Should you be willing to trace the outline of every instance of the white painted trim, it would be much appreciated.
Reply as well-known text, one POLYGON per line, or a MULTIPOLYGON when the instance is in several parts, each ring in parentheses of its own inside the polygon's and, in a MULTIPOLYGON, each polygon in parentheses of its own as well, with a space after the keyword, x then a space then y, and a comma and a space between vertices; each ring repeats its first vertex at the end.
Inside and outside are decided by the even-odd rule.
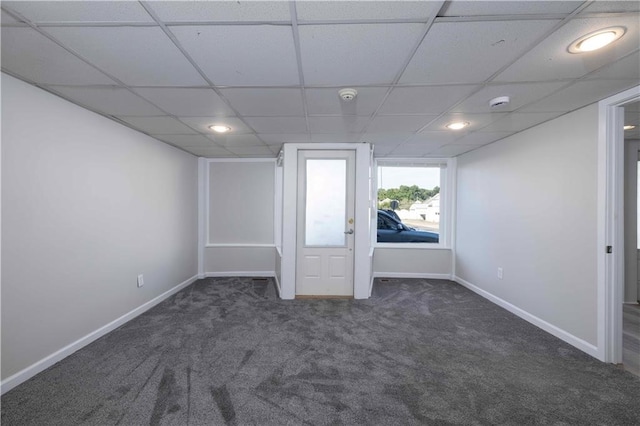
POLYGON ((379 243, 375 242, 373 246, 378 249, 410 249, 433 250, 444 250, 451 251, 451 248, 445 246, 437 243, 404 243, 400 242, 398 243, 379 243))
POLYGON ((208 201, 206 183, 208 180, 208 164, 205 158, 199 158, 198 161, 198 246, 197 250, 198 256, 198 277, 202 278, 204 275, 204 248, 206 239, 204 235, 208 235, 208 231, 205 220, 205 213, 206 209, 205 205, 208 201))
POLYGON ((234 248, 238 247, 247 248, 276 248, 276 244, 248 244, 250 243, 244 244, 245 243, 237 244, 210 244, 210 243, 205 245, 205 248, 234 248))
POLYGON ((276 273, 274 271, 273 277, 275 281, 277 293, 278 293, 278 297, 280 297, 281 291, 280 281, 279 280, 276 273))
POLYGON ((0 393, 3 394, 48 368, 65 358, 138 316, 155 306, 174 294, 190 285, 198 279, 197 275, 192 277, 118 318, 66 346, 4 380, 0 384, 0 393))
POLYGON ((378 248, 402 248, 437 250, 453 250, 455 231, 455 207, 456 189, 457 159, 453 158, 399 158, 395 159, 375 158, 372 174, 374 180, 371 182, 372 186, 372 202, 373 208, 377 209, 377 197, 378 181, 377 176, 379 167, 389 167, 406 165, 416 167, 422 166, 426 167, 430 167, 440 166, 441 219, 439 235, 440 239, 439 243, 378 243, 376 240, 376 232, 372 231, 371 239, 372 245, 378 248))
POLYGON ((451 280, 452 276, 449 274, 420 273, 390 272, 373 272, 373 278, 406 278, 429 279, 436 279, 451 280))
POLYGON ((621 105, 640 99, 640 85, 599 102, 598 133, 597 231, 597 323, 598 359, 606 362, 619 363, 622 359, 622 304, 624 289, 624 156, 622 121, 624 114, 621 105), (610 245, 614 248, 611 254, 606 254, 605 247, 610 245))
POLYGON ((594 345, 569 333, 566 331, 537 317, 522 309, 482 289, 459 277, 455 276, 452 279, 457 283, 521 318, 571 345, 598 359, 598 348, 594 345))
POLYGON ((217 272, 209 272, 205 273, 205 278, 226 277, 276 277, 275 271, 219 271, 217 272))

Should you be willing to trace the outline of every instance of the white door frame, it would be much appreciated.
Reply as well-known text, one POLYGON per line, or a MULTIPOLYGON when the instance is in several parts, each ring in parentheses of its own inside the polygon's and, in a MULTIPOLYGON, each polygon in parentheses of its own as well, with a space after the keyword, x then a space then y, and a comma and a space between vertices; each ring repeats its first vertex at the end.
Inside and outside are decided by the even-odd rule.
POLYGON ((624 137, 622 128, 624 117, 623 105, 640 100, 640 85, 599 102, 598 169, 597 206, 597 320, 598 328, 597 332, 598 358, 604 362, 617 363, 622 362, 622 307, 624 290, 624 137), (612 248, 611 253, 607 253, 607 246, 612 248))
POLYGON ((370 234, 370 177, 371 173, 370 154, 371 146, 367 143, 286 143, 283 148, 282 239, 282 248, 280 294, 281 299, 295 299, 295 293, 297 238, 297 198, 298 150, 356 150, 355 168, 356 175, 355 190, 354 259, 354 299, 365 299, 369 297, 370 277, 371 272, 369 252, 371 243, 370 234))

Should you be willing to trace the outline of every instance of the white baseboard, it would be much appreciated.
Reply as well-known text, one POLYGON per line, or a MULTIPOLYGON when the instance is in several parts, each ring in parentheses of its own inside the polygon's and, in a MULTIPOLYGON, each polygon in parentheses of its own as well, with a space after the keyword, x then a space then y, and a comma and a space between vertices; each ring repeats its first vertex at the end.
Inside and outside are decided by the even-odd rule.
POLYGON ((279 280, 276 273, 273 277, 274 278, 278 295, 279 298, 281 298, 281 286, 279 280))
POLYGON ((482 289, 459 277, 454 276, 453 280, 463 286, 503 308, 534 325, 590 355, 598 359, 598 350, 597 346, 577 337, 566 331, 533 315, 514 305, 482 289))
POLYGON ((414 273, 392 272, 373 272, 373 278, 407 278, 430 279, 438 279, 451 280, 452 276, 449 274, 443 274, 421 273, 414 273))
POLYGON ((207 272, 203 275, 208 278, 215 277, 276 277, 275 271, 223 271, 221 272, 207 272))
POLYGON ((155 306, 169 297, 188 286, 198 279, 197 275, 181 283, 113 321, 105 325, 68 345, 4 380, 0 384, 0 393, 3 394, 70 355, 117 328, 155 306))

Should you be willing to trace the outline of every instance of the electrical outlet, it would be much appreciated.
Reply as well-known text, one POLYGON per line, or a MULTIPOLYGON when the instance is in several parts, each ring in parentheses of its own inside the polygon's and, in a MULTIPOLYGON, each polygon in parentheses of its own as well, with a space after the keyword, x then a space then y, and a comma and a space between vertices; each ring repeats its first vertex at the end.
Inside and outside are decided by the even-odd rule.
POLYGON ((139 287, 143 287, 144 285, 144 279, 143 274, 139 274, 137 278, 137 286, 139 287))
POLYGON ((497 275, 498 279, 502 280, 503 278, 503 268, 501 267, 500 266, 497 270, 497 275))

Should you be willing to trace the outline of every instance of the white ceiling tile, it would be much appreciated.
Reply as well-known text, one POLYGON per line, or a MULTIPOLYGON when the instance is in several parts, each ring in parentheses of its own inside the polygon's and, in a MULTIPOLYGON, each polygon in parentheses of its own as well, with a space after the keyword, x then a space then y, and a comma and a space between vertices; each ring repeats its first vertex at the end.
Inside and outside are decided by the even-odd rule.
POLYGON ((361 141, 376 144, 392 145, 396 146, 403 142, 412 136, 415 133, 409 132, 397 132, 375 133, 368 132, 361 137, 361 141))
POLYGON ((512 132, 483 132, 474 132, 466 135, 452 143, 452 145, 479 145, 477 146, 485 145, 490 143, 502 139, 514 133, 512 132))
POLYGON ((404 64, 424 29, 424 24, 364 24, 362 25, 307 25, 299 27, 301 57, 304 76, 306 85, 319 85, 324 84, 333 85, 388 84, 392 82, 404 64))
POLYGON ((222 89, 221 93, 241 115, 258 116, 304 116, 302 97, 301 89, 287 88, 265 88, 263 89, 235 88, 233 89, 222 89))
POLYGON ((275 144, 268 144, 269 147, 271 151, 275 153, 279 153, 282 149, 284 145, 283 143, 277 143, 275 144))
POLYGON ((395 145, 379 144, 375 144, 373 145, 374 149, 374 157, 377 157, 376 158, 385 156, 389 154, 398 146, 395 145))
POLYGON ((640 2, 636 1, 618 1, 606 0, 602 1, 598 0, 593 2, 585 9, 583 13, 606 13, 629 12, 640 12, 640 2))
POLYGON ((290 134, 298 134, 307 132, 306 120, 301 117, 246 117, 246 122, 258 133, 290 134))
POLYGON ((275 157, 275 154, 266 146, 231 146, 227 149, 237 155, 248 156, 264 156, 275 157))
POLYGON ((146 133, 159 135, 166 134, 185 134, 196 133, 193 130, 171 117, 166 116, 162 117, 129 117, 125 116, 117 118, 130 124, 136 128, 146 133))
POLYGON ((300 83, 291 26, 261 26, 255 25, 233 26, 222 25, 220 26, 175 26, 170 29, 193 59, 197 62, 209 79, 217 85, 236 86, 296 85, 300 83))
POLYGON ((459 145, 446 145, 430 153, 430 155, 440 156, 447 157, 454 157, 473 150, 478 148, 478 145, 459 145))
POLYGON ((215 147, 216 145, 213 140, 201 135, 193 134, 189 134, 187 135, 150 135, 156 138, 181 147, 215 147))
POLYGON ((411 87, 398 87, 393 90, 380 109, 379 114, 439 114, 467 96, 479 86, 473 85, 460 85, 456 86, 411 87))
POLYGON ((451 112, 474 113, 509 112, 515 110, 538 100, 554 92, 567 83, 564 82, 556 82, 552 83, 534 83, 494 84, 486 86, 481 90, 470 97, 460 104, 452 108, 451 112), (493 107, 489 106, 489 101, 494 98, 503 96, 509 96, 510 100, 508 104, 503 106, 493 107))
POLYGON ((356 133, 361 132, 369 121, 369 117, 350 116, 332 117, 322 117, 314 116, 308 118, 310 133, 356 133))
POLYGON ((626 57, 606 66, 599 70, 592 73, 586 77, 587 80, 596 79, 633 79, 640 80, 640 52, 637 52, 626 57))
POLYGON ((1 34, 1 57, 2 67, 11 72, 38 83, 51 84, 68 84, 72 85, 95 84, 114 84, 114 81, 54 43, 31 28, 2 27, 1 34))
POLYGON ((148 102, 124 88, 112 87, 78 87, 56 86, 51 88, 68 99, 106 114, 115 115, 150 116, 157 115, 155 116, 164 115, 163 112, 148 102))
POLYGON ((414 132, 419 130, 431 121, 435 119, 438 115, 405 115, 387 116, 377 115, 371 122, 365 131, 372 133, 399 132, 414 132))
POLYGON ((511 1, 464 1, 452 0, 440 15, 449 17, 456 16, 508 15, 555 14, 566 14, 570 13, 582 4, 582 1, 511 1))
POLYGON ((307 143, 311 142, 309 134, 265 134, 261 133, 256 135, 267 144, 270 145, 275 145, 285 143, 307 143))
POLYGON ((440 148, 443 144, 435 142, 429 143, 426 142, 422 143, 410 144, 406 143, 401 145, 395 148, 391 153, 392 155, 397 156, 403 156, 412 157, 423 156, 432 152, 440 148))
POLYGON ((289 2, 281 1, 250 1, 246 2, 234 1, 154 1, 149 4, 163 22, 199 22, 208 21, 215 22, 270 21, 290 21, 289 2))
POLYGON ((578 82, 538 102, 524 108, 518 112, 568 112, 599 101, 607 97, 632 87, 638 84, 638 80, 589 80, 578 82))
POLYGON ((153 22, 152 18, 138 2, 130 1, 2 1, 4 6, 16 11, 32 22, 148 22, 153 22))
POLYGON ((231 130, 230 134, 241 134, 252 133, 252 130, 240 119, 236 117, 219 117, 206 116, 202 117, 179 117, 181 121, 182 121, 195 129, 205 134, 218 135, 208 127, 214 125, 221 125, 231 127, 231 130))
POLYGON ((361 138, 361 133, 335 133, 331 134, 311 133, 311 142, 316 143, 354 143, 358 142, 361 138))
POLYGON ((432 144, 436 144, 439 146, 452 142, 459 138, 462 136, 458 133, 450 131, 424 131, 413 136, 405 142, 408 144, 419 144, 423 143, 432 144))
POLYGON ((400 80, 401 83, 421 84, 430 83, 444 84, 451 83, 470 83, 483 82, 502 67, 514 60, 527 49, 532 42, 550 30, 557 21, 553 20, 537 21, 477 22, 455 22, 434 24, 417 51, 400 80))
POLYGON ((217 94, 214 90, 203 88, 136 88, 135 91, 159 107, 171 114, 178 116, 230 116, 235 114, 233 112, 217 94))
POLYGON ((637 16, 621 16, 617 17, 578 19, 572 20, 548 37, 496 77, 495 81, 538 81, 577 78, 597 69, 610 62, 626 55, 637 49, 640 36, 639 30, 640 24, 637 16), (567 51, 567 47, 574 41, 585 34, 611 26, 623 26, 627 28, 627 32, 622 38, 603 49, 596 51, 578 54, 572 54, 567 51))
POLYGON ((383 87, 352 87, 357 91, 357 95, 355 99, 348 102, 342 101, 338 94, 339 89, 335 88, 317 88, 305 89, 308 111, 309 114, 338 114, 368 116, 374 113, 379 106, 387 92, 389 88, 383 87))
POLYGON ((560 113, 550 112, 533 113, 517 112, 508 114, 505 117, 495 121, 480 131, 483 132, 514 132, 525 129, 557 117, 560 113))
POLYGON ((0 20, 3 25, 6 24, 18 23, 19 21, 15 19, 10 15, 4 11, 1 11, 1 16, 0 20))
POLYGON ((396 1, 392 2, 372 1, 301 1, 296 3, 297 16, 300 21, 343 21, 401 19, 408 19, 425 21, 438 13, 439 6, 438 2, 412 1, 396 1))
POLYGON ((206 83, 193 67, 159 27, 47 27, 47 31, 92 63, 129 85, 148 86, 160 86, 201 85, 206 83))
POLYGON ((216 147, 190 147, 188 148, 184 148, 188 151, 199 157, 214 158, 218 158, 235 157, 237 156, 224 148, 216 147))
POLYGON ((266 145, 255 135, 251 134, 236 135, 213 135, 209 137, 219 145, 225 147, 239 147, 262 146, 266 145))

